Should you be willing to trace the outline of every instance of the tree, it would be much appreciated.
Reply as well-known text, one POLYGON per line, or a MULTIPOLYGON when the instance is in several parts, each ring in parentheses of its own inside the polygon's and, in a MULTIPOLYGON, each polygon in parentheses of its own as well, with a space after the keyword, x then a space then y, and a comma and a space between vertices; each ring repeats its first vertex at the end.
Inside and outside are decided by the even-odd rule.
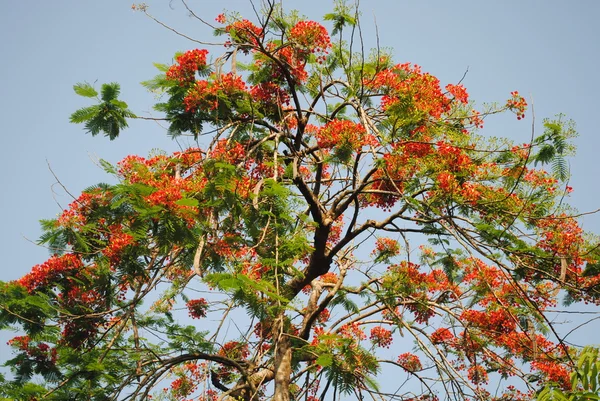
MULTIPOLYGON (((577 350, 565 343, 551 321, 550 310, 562 296, 568 302, 598 302, 600 273, 598 239, 582 231, 565 199, 569 192, 566 158, 573 153, 574 125, 561 116, 544 122, 544 131, 523 145, 477 135, 487 115, 510 112, 523 119, 527 101, 515 91, 506 103, 475 111, 461 83, 442 86, 437 78, 410 63, 396 64, 385 50, 365 51, 359 42, 358 12, 340 2, 324 19, 329 28, 269 2, 254 23, 233 13, 216 16, 215 32, 227 41, 218 49, 195 49, 176 55, 173 65, 156 64, 161 74, 143 84, 162 98, 156 105, 174 138, 190 134, 200 145, 171 155, 157 152, 149 157, 129 156, 115 166, 103 161, 105 170, 119 179, 117 185, 98 184, 85 190, 56 220, 45 220, 42 241, 54 254, 18 281, 2 284, 0 323, 25 332, 9 341, 15 355, 8 362, 15 380, 0 379, 0 393, 5 399, 96 400, 194 399, 309 400, 354 396, 396 399, 530 399, 548 381, 568 391, 577 350), (375 380, 390 371, 410 377, 411 383, 399 391, 375 380)), ((103 84, 99 93, 91 84, 76 84, 75 93, 99 103, 76 111, 70 118, 91 133, 117 138, 135 115, 119 97, 119 84, 103 84)))

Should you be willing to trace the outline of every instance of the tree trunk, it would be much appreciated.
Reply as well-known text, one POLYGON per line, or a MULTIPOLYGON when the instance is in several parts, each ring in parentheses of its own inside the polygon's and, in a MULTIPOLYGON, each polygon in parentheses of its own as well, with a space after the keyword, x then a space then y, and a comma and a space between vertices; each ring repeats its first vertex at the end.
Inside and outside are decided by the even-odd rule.
POLYGON ((284 315, 279 320, 279 324, 275 325, 275 329, 274 338, 277 338, 276 345, 274 365, 275 381, 275 385, 273 401, 290 401, 290 387, 292 354, 292 350, 289 337, 284 331, 284 315))

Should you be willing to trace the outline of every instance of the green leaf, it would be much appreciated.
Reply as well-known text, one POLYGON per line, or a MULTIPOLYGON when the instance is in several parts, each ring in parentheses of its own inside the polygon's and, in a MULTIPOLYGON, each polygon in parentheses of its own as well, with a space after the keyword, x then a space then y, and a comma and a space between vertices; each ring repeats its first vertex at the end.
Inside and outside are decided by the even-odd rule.
POLYGON ((107 161, 103 159, 100 159, 99 162, 103 169, 108 173, 113 174, 117 174, 117 171, 113 165, 107 161))
POLYGON ((111 104, 121 109, 127 109, 128 106, 126 102, 120 100, 114 99, 110 101, 110 105, 111 104))
POLYGON ((331 354, 322 354, 317 358, 316 362, 319 366, 324 367, 328 367, 332 365, 333 361, 333 355, 331 354))
POLYGON ((589 371, 589 361, 587 358, 583 366, 583 373, 581 376, 581 380, 583 388, 587 390, 588 388, 589 390, 589 383, 588 379, 589 371))
POLYGON ((236 278, 240 283, 240 288, 251 288, 261 292, 272 299, 287 303, 289 300, 279 295, 275 286, 273 286, 270 282, 263 280, 257 280, 251 279, 245 275, 241 274, 236 278))
POLYGON ((99 114, 100 110, 100 106, 96 105, 82 108, 77 110, 71 114, 70 119, 70 123, 83 123, 88 121, 94 118, 99 114))
POLYGON ((242 284, 240 280, 232 277, 232 278, 225 279, 218 282, 219 287, 223 289, 224 290, 230 290, 228 289, 236 290, 241 288, 241 284, 242 284))
POLYGON ((561 401, 568 401, 569 399, 561 390, 554 388, 552 392, 552 400, 561 401))
POLYGON ((380 391, 379 386, 379 385, 376 380, 372 377, 368 375, 365 375, 363 378, 364 383, 372 390, 377 392, 380 391))
POLYGON ((159 71, 163 72, 167 72, 170 67, 168 66, 170 65, 159 63, 153 63, 153 64, 159 71))
POLYGON ((86 97, 92 98, 97 96, 98 92, 88 83, 78 83, 73 86, 75 93, 81 96, 86 97))
POLYGON ((199 202, 197 199, 191 198, 183 198, 175 202, 177 205, 184 206, 188 206, 195 207, 199 206, 199 202))
POLYGON ((556 150, 552 145, 546 144, 540 150, 535 158, 535 165, 537 165, 537 163, 547 164, 548 163, 554 158, 556 154, 556 150))
POLYGON ((103 84, 101 88, 101 97, 104 102, 109 102, 112 100, 117 98, 120 92, 120 85, 117 83, 113 82, 108 84, 103 84))
POLYGON ((569 173, 568 165, 566 160, 562 157, 561 156, 557 156, 553 159, 552 166, 553 173, 559 180, 564 181, 566 181, 568 177, 569 173))

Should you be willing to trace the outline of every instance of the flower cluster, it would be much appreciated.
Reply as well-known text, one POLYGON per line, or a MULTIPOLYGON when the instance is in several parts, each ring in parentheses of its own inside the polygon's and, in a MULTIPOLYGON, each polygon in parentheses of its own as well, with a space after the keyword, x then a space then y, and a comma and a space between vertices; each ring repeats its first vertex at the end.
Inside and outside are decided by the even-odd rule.
POLYGON ((479 128, 481 128, 480 129, 484 127, 484 122, 480 112, 474 109, 470 111, 472 112, 471 113, 468 118, 469 123, 474 127, 479 128))
POLYGON ((212 389, 208 389, 196 399, 199 401, 218 401, 220 398, 220 393, 217 391, 212 389))
POLYGON ((83 267, 83 263, 79 255, 69 253, 61 256, 54 255, 44 263, 37 265, 32 268, 31 272, 19 279, 17 282, 22 285, 31 293, 40 289, 50 284, 53 284, 62 277, 65 277, 69 275, 83 267))
MULTIPOLYGON (((384 110, 399 107, 403 110, 416 113, 422 117, 430 116, 437 119, 450 110, 450 99, 444 95, 441 89, 439 80, 431 74, 422 72, 420 66, 409 63, 395 65, 392 69, 385 69, 379 72, 373 77, 365 80, 365 86, 371 90, 383 90, 381 105, 384 110)), ((464 101, 466 93, 461 90, 459 86, 450 87, 464 101)))
POLYGON ((246 359, 250 355, 249 348, 247 343, 243 343, 236 341, 230 341, 225 343, 219 351, 218 354, 225 357, 236 360, 241 360, 246 359))
POLYGON ((177 399, 182 399, 188 396, 194 392, 197 388, 197 384, 190 378, 186 376, 182 376, 172 381, 170 385, 171 393, 177 399))
POLYGON ((525 168, 526 173, 523 176, 523 180, 530 183, 534 187, 541 187, 552 193, 556 190, 556 185, 558 182, 558 180, 550 175, 546 171, 542 170, 528 169, 525 168))
POLYGON ((263 340, 270 340, 272 337, 272 321, 270 320, 265 319, 265 320, 258 322, 254 327, 253 332, 256 337, 263 340))
POLYGON ((325 27, 314 21, 303 20, 305 21, 299 21, 290 31, 290 39, 299 46, 299 51, 304 51, 311 53, 319 54, 318 58, 318 62, 322 62, 331 45, 330 37, 325 27))
POLYGON ((391 257, 396 256, 400 253, 400 244, 396 240, 389 238, 378 238, 375 244, 375 248, 372 252, 371 255, 375 256, 375 261, 388 261, 391 257))
POLYGON ((391 172, 379 169, 373 174, 372 179, 373 183, 367 196, 366 199, 367 204, 386 210, 390 210, 395 204, 404 191, 404 177, 395 177, 390 179, 391 172))
POLYGON ((320 313, 317 318, 317 322, 323 324, 330 320, 330 313, 329 309, 325 308, 320 313))
POLYGON ((210 158, 225 162, 232 165, 236 165, 242 162, 247 159, 247 150, 244 145, 238 142, 231 143, 230 141, 224 140, 219 140, 213 148, 210 154, 210 158))
POLYGON ((248 261, 243 263, 243 267, 241 273, 246 275, 255 281, 260 279, 271 270, 270 266, 260 263, 253 263, 248 261))
POLYGON ((410 134, 414 137, 410 140, 398 142, 393 144, 391 153, 383 153, 383 162, 380 167, 372 176, 372 184, 369 188, 368 194, 364 200, 368 204, 388 211, 398 200, 403 193, 405 184, 425 165, 423 158, 435 156, 435 147, 430 143, 431 138, 419 129, 410 134))
POLYGON ((430 297, 424 293, 420 293, 413 302, 406 305, 406 309, 411 312, 414 316, 415 322, 423 324, 427 324, 432 317, 436 314, 435 309, 431 305, 430 297))
POLYGON ((454 336, 451 331, 447 328, 440 328, 436 330, 430 335, 430 339, 433 344, 439 344, 446 343, 453 339, 455 337, 454 336))
POLYGON ((166 73, 167 79, 178 81, 181 84, 191 83, 195 81, 196 73, 198 71, 206 68, 206 58, 208 51, 204 49, 195 49, 186 52, 176 57, 177 64, 170 67, 166 73))
POLYGON ((270 82, 262 82, 262 83, 252 86, 249 92, 253 100, 253 101, 260 102, 264 107, 269 108, 273 106, 280 106, 274 108, 277 112, 282 105, 289 105, 290 101, 290 97, 287 91, 283 90, 280 86, 270 82))
POLYGON ((511 94, 512 98, 507 101, 506 107, 516 113, 518 121, 525 117, 525 112, 527 107, 527 103, 524 98, 520 95, 518 91, 512 91, 511 94))
POLYGON ((437 180, 439 188, 446 194, 451 194, 456 193, 460 185, 454 175, 446 171, 441 171, 437 176, 437 180))
POLYGON ((431 144, 425 142, 430 138, 423 138, 424 142, 408 141, 402 142, 397 144, 396 148, 401 156, 400 160, 405 163, 407 163, 412 160, 424 158, 432 153, 434 149, 431 144))
POLYGON ((58 217, 57 222, 58 226, 67 228, 76 229, 81 227, 87 223, 89 213, 99 207, 108 205, 107 196, 103 191, 95 189, 87 192, 83 192, 75 201, 69 204, 67 209, 58 217))
POLYGON ((550 251, 561 256, 569 256, 577 259, 577 266, 583 262, 577 257, 580 247, 584 244, 583 231, 575 219, 564 214, 556 216, 551 216, 539 220, 537 225, 541 232, 542 239, 536 244, 541 248, 550 251))
POLYGON ((186 303, 188 310, 189 315, 191 318, 198 319, 206 317, 208 306, 208 302, 203 298, 191 300, 186 303))
POLYGON ((222 13, 216 16, 215 21, 221 24, 223 24, 225 23, 227 19, 225 14, 222 13))
POLYGON ((8 345, 18 349, 22 351, 29 349, 29 345, 31 340, 29 336, 17 336, 8 341, 7 344, 8 345))
POLYGON ((411 353, 404 353, 398 356, 397 362, 402 368, 409 372, 416 372, 422 370, 422 365, 420 360, 418 356, 411 353))
POLYGON ((319 277, 320 281, 321 281, 324 283, 332 284, 336 284, 337 283, 339 279, 337 274, 332 272, 329 272, 319 277))
POLYGON ((319 130, 316 134, 317 143, 320 148, 333 148, 335 155, 344 151, 349 153, 359 151, 365 145, 372 143, 372 138, 368 136, 364 127, 360 124, 345 120, 332 120, 319 130))
POLYGON ((95 341, 95 337, 99 330, 100 319, 95 318, 70 320, 65 323, 61 334, 62 338, 62 342, 73 348, 78 349, 89 345, 95 341))
POLYGON ((389 348, 393 340, 391 331, 380 326, 376 326, 371 329, 370 335, 370 339, 373 344, 380 347, 389 348))
POLYGON ((483 366, 479 365, 472 365, 468 370, 468 378, 474 385, 487 384, 488 382, 488 376, 487 372, 483 366))
POLYGON ((465 150, 443 141, 438 141, 436 145, 440 161, 449 171, 456 172, 465 172, 469 170, 473 167, 473 160, 466 154, 465 150))
POLYGON ((7 345, 24 352, 25 354, 39 365, 45 365, 47 368, 55 365, 57 360, 57 352, 56 348, 51 348, 48 344, 44 343, 33 344, 29 336, 17 336, 7 342, 7 345))
POLYGON ((536 370, 543 374, 548 382, 553 382, 557 384, 564 389, 571 389, 571 383, 569 371, 562 365, 550 360, 542 360, 540 361, 535 361, 531 362, 532 369, 536 370))
POLYGON ((135 243, 132 235, 122 232, 122 225, 111 225, 109 228, 110 233, 108 243, 106 247, 103 252, 109 259, 112 266, 118 263, 125 248, 135 243))
POLYGON ((490 332, 494 337, 503 334, 507 334, 515 331, 517 324, 514 317, 505 309, 499 309, 497 310, 487 310, 485 311, 469 310, 464 311, 461 315, 460 320, 470 324, 474 327, 478 327, 490 332))
MULTIPOLYGON (((236 21, 230 24, 225 27, 225 32, 227 32, 231 38, 231 41, 236 44, 254 47, 258 46, 264 35, 263 29, 255 25, 250 21, 246 19, 236 21)), ((226 22, 224 16, 220 14, 217 21, 222 23, 226 22)), ((248 49, 242 46, 242 50, 247 51, 248 49)))
POLYGON ((173 212, 178 216, 187 220, 191 225, 194 221, 194 215, 199 212, 197 207, 188 205, 182 205, 178 203, 186 193, 199 193, 205 186, 207 181, 202 169, 201 161, 201 153, 198 149, 192 148, 182 152, 177 152, 171 156, 160 155, 147 159, 137 156, 128 156, 117 164, 120 177, 126 184, 141 184, 148 188, 150 193, 142 197, 149 206, 159 206, 166 211, 173 212))
POLYGON ((458 85, 448 84, 445 88, 455 99, 464 104, 468 104, 468 94, 465 87, 461 84, 458 85))
POLYGON ((361 340, 365 340, 367 337, 363 330, 357 322, 353 322, 355 323, 346 324, 342 326, 339 330, 340 335, 347 338, 351 338, 359 341, 361 340))
MULTIPOLYGON (((183 400, 198 389, 198 383, 199 383, 206 379, 206 369, 203 365, 199 365, 196 363, 189 362, 182 366, 172 369, 172 372, 178 377, 170 383, 170 389, 166 389, 164 391, 170 390, 171 395, 176 398, 174 399, 183 400)), ((210 391, 209 389, 206 393, 208 401, 212 399, 210 391)))
POLYGON ((231 73, 227 73, 219 76, 212 76, 210 81, 204 80, 197 81, 193 87, 188 92, 183 102, 187 112, 194 113, 199 109, 204 110, 217 110, 219 106, 219 96, 224 97, 230 100, 237 98, 244 98, 246 95, 246 84, 240 77, 231 73))
POLYGON ((289 47, 281 47, 272 42, 267 44, 267 50, 273 52, 273 56, 279 60, 279 63, 275 63, 271 60, 265 61, 258 59, 256 63, 259 67, 264 65, 266 70, 275 82, 287 82, 287 74, 288 72, 295 84, 305 83, 308 78, 308 73, 306 70, 306 58, 304 53, 300 53, 289 47), (284 67, 282 69, 282 63, 284 67))
MULTIPOLYGON (((321 283, 332 285, 334 285, 338 282, 338 278, 339 279, 337 274, 332 272, 328 272, 318 278, 321 283)), ((312 291, 312 286, 310 285, 306 285, 302 290, 303 294, 308 294, 312 291)))
POLYGON ((406 297, 411 296, 417 298, 421 294, 431 293, 437 291, 445 291, 452 288, 449 285, 446 275, 439 270, 432 270, 428 272, 423 272, 419 271, 420 266, 411 262, 403 261, 400 264, 388 266, 388 271, 384 276, 384 284, 388 286, 398 296, 406 297))
POLYGON ((433 302, 432 299, 438 299, 443 294, 445 300, 452 299, 460 294, 460 290, 456 285, 449 282, 447 276, 442 270, 434 269, 428 272, 423 272, 419 271, 419 265, 405 261, 404 260, 401 264, 388 266, 388 272, 383 276, 382 285, 391 296, 394 296, 404 301, 410 299, 412 302, 404 302, 406 310, 411 312, 415 316, 415 320, 420 323, 426 323, 436 312, 432 306, 433 302))

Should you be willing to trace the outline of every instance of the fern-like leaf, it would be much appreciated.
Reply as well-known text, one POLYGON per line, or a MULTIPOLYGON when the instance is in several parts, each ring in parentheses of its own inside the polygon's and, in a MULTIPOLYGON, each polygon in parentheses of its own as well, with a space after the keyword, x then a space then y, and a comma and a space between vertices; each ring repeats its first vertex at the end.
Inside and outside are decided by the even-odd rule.
POLYGON ((553 174, 561 181, 566 181, 569 175, 569 171, 567 162, 565 158, 557 155, 552 162, 552 166, 553 174))
POLYGON ((117 99, 117 98, 120 93, 120 86, 118 83, 112 82, 114 83, 107 84, 103 84, 101 88, 101 99, 105 102, 109 102, 112 100, 117 99))
POLYGON ((92 98, 97 96, 98 92, 88 83, 78 83, 73 86, 75 93, 81 96, 86 97, 92 98))
POLYGON ((70 123, 83 123, 88 121, 95 117, 100 111, 100 105, 95 105, 93 106, 85 107, 77 110, 71 114, 70 119, 70 123))

